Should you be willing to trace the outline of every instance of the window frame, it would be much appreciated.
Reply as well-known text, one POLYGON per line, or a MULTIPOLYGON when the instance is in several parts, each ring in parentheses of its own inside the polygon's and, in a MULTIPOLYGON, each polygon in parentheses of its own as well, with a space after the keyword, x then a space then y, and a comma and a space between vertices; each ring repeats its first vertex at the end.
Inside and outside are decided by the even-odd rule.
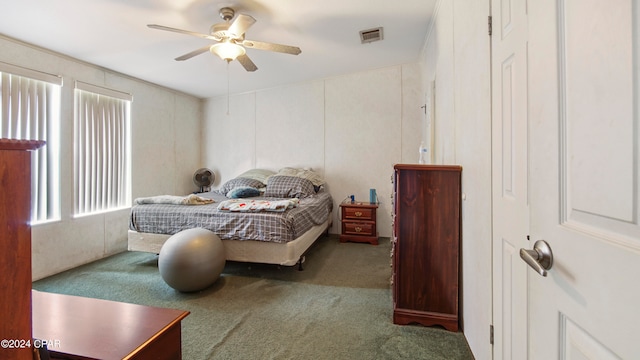
POLYGON ((30 224, 34 225, 61 220, 60 187, 60 139, 61 99, 63 80, 61 76, 51 74, 6 63, 0 61, 0 83, 2 87, 0 91, 0 137, 25 140, 41 140, 46 142, 45 146, 32 153, 32 205, 30 224), (12 127, 19 127, 18 131, 12 127))
POLYGON ((76 80, 74 92, 73 170, 74 194, 73 217, 80 217, 119 210, 131 206, 131 112, 132 95, 122 92, 82 82, 76 80))

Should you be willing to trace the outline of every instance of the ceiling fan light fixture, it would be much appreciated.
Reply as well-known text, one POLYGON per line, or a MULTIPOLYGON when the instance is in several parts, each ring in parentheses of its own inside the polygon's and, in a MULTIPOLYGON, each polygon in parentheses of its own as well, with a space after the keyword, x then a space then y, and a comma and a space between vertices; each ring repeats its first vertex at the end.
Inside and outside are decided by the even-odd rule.
POLYGON ((238 56, 245 55, 246 51, 241 45, 235 44, 231 42, 227 41, 215 44, 210 47, 210 52, 218 56, 224 60, 231 61, 235 60, 238 56))
POLYGON ((175 61, 183 61, 204 53, 208 51, 229 63, 236 59, 244 69, 249 72, 255 72, 258 68, 246 53, 246 48, 277 52, 286 54, 297 55, 301 53, 300 47, 257 41, 251 41, 245 40, 245 33, 257 20, 251 16, 244 14, 238 14, 234 20, 235 12, 232 8, 225 7, 220 10, 220 16, 225 22, 212 25, 210 28, 210 33, 206 34, 154 24, 147 24, 149 28, 184 34, 215 41, 216 43, 204 46, 176 58, 175 61))

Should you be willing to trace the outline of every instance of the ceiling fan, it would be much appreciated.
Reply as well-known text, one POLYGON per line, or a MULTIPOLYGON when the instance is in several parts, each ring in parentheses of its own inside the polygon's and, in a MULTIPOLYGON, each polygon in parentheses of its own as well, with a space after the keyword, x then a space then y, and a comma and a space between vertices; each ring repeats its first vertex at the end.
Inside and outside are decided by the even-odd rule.
POLYGON ((229 22, 235 17, 235 11, 229 7, 224 7, 220 9, 219 15, 225 22, 212 25, 210 31, 210 35, 153 24, 146 25, 150 28, 180 33, 216 41, 213 45, 208 45, 190 52, 174 59, 178 61, 183 61, 209 51, 227 62, 237 60, 246 70, 251 72, 257 70, 257 66, 253 62, 247 55, 245 48, 273 51, 288 54, 297 55, 301 53, 301 49, 298 47, 250 40, 245 40, 245 33, 256 21, 254 17, 244 14, 239 14, 233 22, 229 22))

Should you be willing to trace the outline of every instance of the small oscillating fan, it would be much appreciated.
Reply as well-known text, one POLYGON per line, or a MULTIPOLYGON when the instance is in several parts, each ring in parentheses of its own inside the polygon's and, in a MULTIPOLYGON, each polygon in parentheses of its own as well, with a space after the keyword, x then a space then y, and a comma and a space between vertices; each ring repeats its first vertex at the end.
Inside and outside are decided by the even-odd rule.
POLYGON ((201 193, 209 190, 209 187, 214 183, 215 179, 215 175, 211 169, 205 168, 201 168, 196 170, 193 176, 193 181, 195 185, 199 187, 199 192, 201 193))

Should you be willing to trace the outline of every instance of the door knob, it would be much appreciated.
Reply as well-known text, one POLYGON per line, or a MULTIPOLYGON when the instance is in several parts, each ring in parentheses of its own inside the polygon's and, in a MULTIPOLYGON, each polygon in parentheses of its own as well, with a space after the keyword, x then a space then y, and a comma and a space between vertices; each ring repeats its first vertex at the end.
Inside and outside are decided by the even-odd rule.
POLYGON ((550 270, 553 264, 553 257, 551 249, 547 242, 543 240, 539 240, 535 242, 533 250, 520 249, 520 257, 537 272, 541 275, 545 277, 547 276, 547 270, 550 270))

